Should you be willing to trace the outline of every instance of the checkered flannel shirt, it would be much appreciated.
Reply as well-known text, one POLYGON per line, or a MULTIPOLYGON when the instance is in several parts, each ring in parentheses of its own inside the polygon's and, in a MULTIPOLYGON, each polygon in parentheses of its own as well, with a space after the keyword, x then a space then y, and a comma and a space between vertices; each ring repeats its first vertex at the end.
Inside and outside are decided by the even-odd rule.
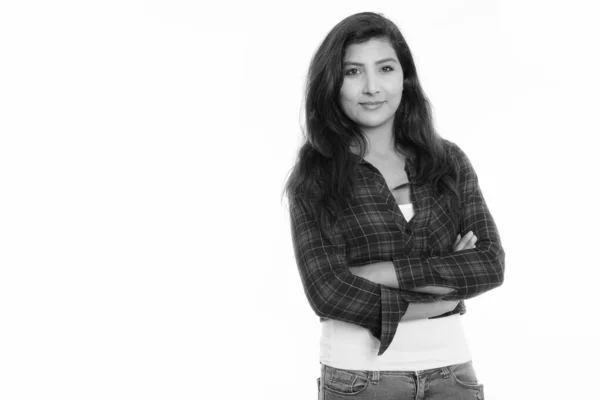
POLYGON ((406 157, 405 170, 411 184, 411 195, 415 213, 408 223, 403 216, 381 173, 371 164, 357 156, 358 170, 356 195, 342 214, 341 223, 324 235, 318 229, 315 218, 292 197, 290 201, 290 222, 295 258, 305 293, 312 309, 321 320, 334 319, 358 325, 368 329, 380 342, 378 355, 382 355, 392 342, 399 322, 407 310, 409 302, 429 302, 439 300, 461 300, 455 309, 436 318, 467 312, 463 300, 472 298, 501 285, 504 277, 505 255, 497 228, 479 187, 477 175, 465 153, 453 142, 443 138, 444 147, 458 167, 458 188, 460 196, 461 217, 455 220, 449 216, 448 207, 433 190, 430 184, 413 184, 415 166, 411 157, 406 157), (393 261, 400 289, 387 287, 352 274, 348 267, 360 266, 384 261, 393 261), (459 232, 463 236, 471 230, 477 237, 476 248, 453 252, 453 245, 459 232), (430 285, 447 287, 455 290, 445 295, 419 293, 409 290, 430 285))

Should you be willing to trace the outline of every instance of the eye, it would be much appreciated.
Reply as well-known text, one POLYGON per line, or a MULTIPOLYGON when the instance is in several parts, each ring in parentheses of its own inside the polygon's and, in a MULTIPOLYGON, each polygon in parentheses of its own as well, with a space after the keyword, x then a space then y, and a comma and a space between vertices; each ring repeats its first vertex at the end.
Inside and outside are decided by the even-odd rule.
POLYGON ((385 66, 382 68, 386 69, 384 68, 389 68, 390 71, 393 71, 395 69, 393 67, 389 66, 385 66))
POLYGON ((345 75, 349 76, 356 75, 351 73, 353 71, 357 71, 357 69, 355 68, 353 68, 351 69, 346 70, 345 75))

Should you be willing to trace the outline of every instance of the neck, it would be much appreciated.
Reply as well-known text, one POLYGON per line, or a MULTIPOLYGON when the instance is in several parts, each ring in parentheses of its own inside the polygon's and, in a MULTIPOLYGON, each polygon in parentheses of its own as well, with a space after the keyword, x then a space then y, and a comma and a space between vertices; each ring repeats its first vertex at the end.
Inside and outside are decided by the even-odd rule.
POLYGON ((368 147, 366 151, 367 154, 375 157, 384 157, 396 153, 395 140, 391 127, 386 125, 371 129, 365 129, 364 131, 368 140, 368 147))

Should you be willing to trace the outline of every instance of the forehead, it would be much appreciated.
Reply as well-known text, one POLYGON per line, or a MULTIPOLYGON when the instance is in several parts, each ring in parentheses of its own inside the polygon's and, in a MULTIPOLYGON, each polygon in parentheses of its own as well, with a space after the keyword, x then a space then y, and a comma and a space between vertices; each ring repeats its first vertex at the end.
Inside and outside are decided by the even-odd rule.
POLYGON ((358 44, 352 44, 347 47, 344 54, 344 61, 358 61, 362 59, 383 58, 388 58, 388 57, 397 59, 394 49, 386 39, 373 38, 366 42, 358 44))

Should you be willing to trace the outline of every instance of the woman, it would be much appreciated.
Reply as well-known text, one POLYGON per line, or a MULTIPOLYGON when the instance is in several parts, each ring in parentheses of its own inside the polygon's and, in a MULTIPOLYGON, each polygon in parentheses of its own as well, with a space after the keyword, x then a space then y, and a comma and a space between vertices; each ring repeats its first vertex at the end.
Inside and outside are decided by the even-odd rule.
POLYGON ((409 47, 395 24, 379 14, 364 12, 345 18, 328 34, 313 57, 307 78, 306 105, 307 141, 303 144, 285 189, 290 202, 290 218, 295 257, 306 295, 322 326, 320 355, 321 375, 317 380, 320 399, 483 399, 483 386, 477 379, 460 319, 467 312, 463 301, 502 285, 504 273, 504 252, 497 229, 480 190, 476 174, 465 153, 455 144, 439 136, 434 129, 429 104, 421 88, 409 47))

